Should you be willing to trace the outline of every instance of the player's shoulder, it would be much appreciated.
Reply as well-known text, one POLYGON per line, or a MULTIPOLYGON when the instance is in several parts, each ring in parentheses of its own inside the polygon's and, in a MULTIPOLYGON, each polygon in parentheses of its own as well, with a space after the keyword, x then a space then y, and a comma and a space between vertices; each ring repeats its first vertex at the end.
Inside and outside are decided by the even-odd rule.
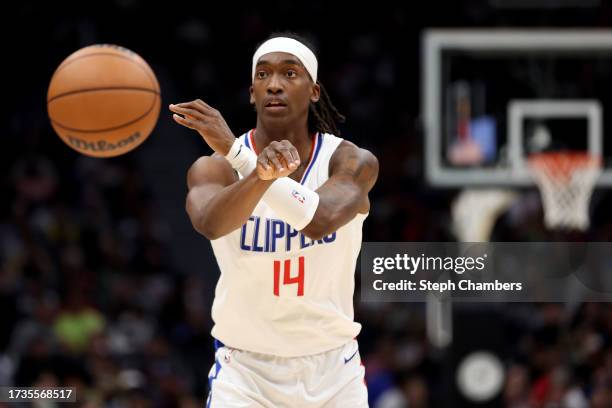
POLYGON ((343 138, 331 157, 330 164, 332 166, 336 166, 344 164, 350 164, 347 162, 352 162, 372 167, 378 170, 378 160, 374 154, 367 149, 359 147, 354 143, 343 138))
POLYGON ((226 159, 222 156, 216 153, 209 156, 202 156, 195 160, 189 169, 187 175, 187 183, 189 188, 198 185, 209 183, 220 183, 226 185, 228 185, 236 181, 237 175, 226 159))

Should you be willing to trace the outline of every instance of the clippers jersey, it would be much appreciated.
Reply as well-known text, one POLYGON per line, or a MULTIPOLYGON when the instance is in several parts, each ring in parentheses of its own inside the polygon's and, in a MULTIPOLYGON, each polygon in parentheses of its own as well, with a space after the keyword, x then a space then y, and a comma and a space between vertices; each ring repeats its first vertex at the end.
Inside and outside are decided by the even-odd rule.
MULTIPOLYGON (((241 228, 211 242, 221 273, 216 288, 212 311, 213 325, 212 336, 232 348, 285 357, 295 357, 321 353, 341 346, 351 341, 360 331, 361 325, 354 322, 353 301, 355 268, 362 241, 362 224, 368 214, 358 214, 347 224, 320 240, 313 240, 300 233, 278 217, 262 199, 257 205, 248 220, 241 228)), ((313 137, 309 162, 300 182, 314 191, 329 179, 329 161, 342 139, 330 134, 316 133, 313 137)), ((253 130, 238 139, 247 147, 253 150, 253 130)))

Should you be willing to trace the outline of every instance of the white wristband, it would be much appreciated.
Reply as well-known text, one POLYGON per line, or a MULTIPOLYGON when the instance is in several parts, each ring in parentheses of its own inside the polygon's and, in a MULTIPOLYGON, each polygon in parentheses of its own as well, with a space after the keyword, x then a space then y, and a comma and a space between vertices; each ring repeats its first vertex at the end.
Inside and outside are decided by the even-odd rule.
POLYGON ((283 177, 276 180, 268 189, 263 196, 263 199, 282 220, 286 222, 298 231, 306 227, 311 221, 316 211, 319 201, 319 195, 314 191, 287 177, 283 177))
POLYGON ((235 170, 239 172, 244 178, 248 175, 256 168, 257 158, 256 154, 250 149, 240 142, 240 141, 237 137, 225 158, 235 170))
MULTIPOLYGON (((314 191, 287 177, 281 177, 272 183, 262 198, 280 218, 297 230, 301 230, 307 226, 313 218, 319 203, 319 195, 314 191)), ((250 174, 256 168, 257 162, 257 156, 253 151, 236 139, 225 157, 234 169, 244 177, 250 174)))

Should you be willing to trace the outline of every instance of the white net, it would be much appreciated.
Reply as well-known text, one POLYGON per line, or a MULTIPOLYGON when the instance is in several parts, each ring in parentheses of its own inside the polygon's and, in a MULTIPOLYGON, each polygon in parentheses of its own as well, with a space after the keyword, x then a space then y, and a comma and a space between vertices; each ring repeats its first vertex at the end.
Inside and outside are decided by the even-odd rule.
POLYGON ((537 153, 529 157, 529 168, 540 190, 542 198, 545 218, 545 225, 551 229, 586 230, 589 226, 589 216, 588 212, 590 199, 597 178, 601 172, 601 158, 584 153, 572 152, 537 153))

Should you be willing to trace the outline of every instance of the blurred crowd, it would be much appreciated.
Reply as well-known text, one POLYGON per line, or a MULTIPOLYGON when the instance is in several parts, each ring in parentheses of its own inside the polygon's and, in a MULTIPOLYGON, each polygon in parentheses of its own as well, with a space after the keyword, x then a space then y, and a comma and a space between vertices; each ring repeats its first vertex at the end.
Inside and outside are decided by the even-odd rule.
MULTIPOLYGON (((231 29, 227 18, 211 18, 211 11, 200 8, 193 14, 178 12, 136 0, 117 0, 95 15, 76 8, 59 9, 25 1, 16 13, 17 21, 27 21, 46 38, 30 33, 28 47, 15 47, 13 55, 28 64, 8 67, 17 75, 22 66, 36 66, 25 83, 7 85, 16 109, 4 113, 1 185, 4 199, 0 203, 0 309, 4 329, 0 333, 0 385, 76 387, 81 407, 202 407, 208 388, 207 375, 213 361, 210 309, 218 270, 213 261, 203 265, 179 252, 182 244, 197 238, 210 260, 210 248, 203 237, 177 234, 175 226, 186 222, 182 196, 173 198, 174 211, 164 212, 159 209, 168 203, 168 186, 144 174, 143 163, 152 162, 157 152, 146 145, 161 144, 171 156, 182 142, 192 156, 178 159, 181 175, 199 155, 209 153, 205 145, 189 140, 162 115, 158 129, 137 153, 105 160, 87 158, 72 151, 53 134, 44 111, 44 92, 54 68, 72 51, 95 42, 115 42, 137 51, 149 61, 159 77, 164 98, 203 98, 220 109, 237 134, 254 126, 254 115, 248 105, 249 61, 256 42, 264 39, 270 31, 289 27, 311 33, 321 52, 321 77, 337 106, 349 119, 342 129, 348 139, 374 152, 382 163, 378 182, 371 196, 372 209, 364 230, 365 241, 452 241, 450 206, 457 191, 431 190, 423 182, 422 142, 419 124, 419 31, 426 25, 529 23, 550 22, 550 14, 530 19, 520 15, 500 17, 475 0, 464 7, 455 2, 444 3, 448 13, 439 13, 433 5, 418 12, 396 5, 368 11, 371 25, 352 24, 343 36, 337 35, 341 5, 331 17, 320 17, 324 2, 316 2, 301 12, 299 22, 283 24, 281 18, 295 12, 288 3, 276 2, 272 11, 232 10, 231 29), (312 21, 326 20, 313 29, 312 21), (137 31, 133 21, 142 21, 137 31)), ((506 340, 498 349, 506 368, 505 384, 495 404, 512 408, 612 407, 612 306, 605 304, 497 306, 498 326, 506 340)), ((356 319, 364 325, 359 339, 372 408, 454 406, 453 349, 437 349, 428 343, 423 304, 364 304, 355 295, 356 319)), ((493 234, 496 240, 546 239, 538 203, 530 195, 500 221, 493 234)), ((559 23, 610 22, 610 7, 592 13, 559 14, 559 23)), ((591 232, 592 239, 610 240, 611 225, 604 213, 600 228, 591 232)), ((607 197, 600 197, 600 207, 606 208, 607 197)))
POLYGON ((0 288, 4 328, 1 333, 0 383, 24 386, 77 386, 79 398, 89 401, 90 406, 113 406, 122 402, 132 402, 138 406, 200 406, 205 389, 210 355, 210 300, 204 292, 204 276, 179 274, 173 267, 167 249, 168 232, 154 219, 154 201, 130 159, 106 161, 53 153, 54 149, 45 141, 39 140, 47 155, 30 151, 14 159, 4 191, 10 192, 11 199, 5 206, 0 226, 2 273, 0 288))
MULTIPOLYGON (((573 408, 602 408, 612 406, 612 305, 599 303, 572 304, 529 304, 493 305, 495 324, 486 326, 486 320, 480 324, 480 331, 495 330, 504 341, 489 346, 502 360, 505 370, 503 385, 497 398, 489 406, 501 406, 511 408, 541 408, 550 407, 573 408)), ((442 406, 474 406, 456 393, 444 388, 446 364, 455 357, 452 350, 441 353, 429 344, 424 337, 423 323, 414 307, 394 308, 386 305, 387 310, 366 311, 362 308, 361 315, 369 330, 378 330, 385 335, 369 338, 376 344, 364 358, 368 386, 373 407, 384 408, 442 406)), ((462 336, 475 344, 482 333, 472 331, 462 336)), ((479 313, 473 311, 467 315, 469 319, 478 319, 479 313)), ((451 381, 455 381, 455 365, 451 365, 452 375, 451 381)))

